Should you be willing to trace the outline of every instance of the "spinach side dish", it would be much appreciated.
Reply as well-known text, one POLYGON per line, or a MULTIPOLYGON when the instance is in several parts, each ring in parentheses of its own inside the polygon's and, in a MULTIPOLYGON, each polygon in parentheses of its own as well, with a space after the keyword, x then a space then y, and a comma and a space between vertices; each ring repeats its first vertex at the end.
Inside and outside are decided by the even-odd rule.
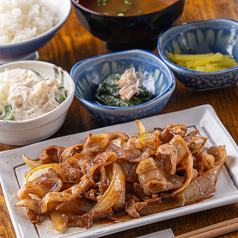
POLYGON ((126 70, 124 74, 115 73, 109 76, 103 81, 100 83, 95 96, 95 101, 101 104, 109 106, 122 107, 128 107, 137 105, 142 104, 151 100, 157 96, 151 93, 147 89, 140 85, 140 81, 145 79, 144 75, 135 71, 134 67, 130 69, 126 70))

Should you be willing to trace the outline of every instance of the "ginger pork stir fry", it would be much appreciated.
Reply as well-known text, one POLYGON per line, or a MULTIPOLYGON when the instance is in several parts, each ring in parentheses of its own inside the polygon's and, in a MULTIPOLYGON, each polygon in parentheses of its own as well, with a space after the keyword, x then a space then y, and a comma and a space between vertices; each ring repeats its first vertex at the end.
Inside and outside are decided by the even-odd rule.
POLYGON ((186 125, 168 125, 163 129, 156 128, 152 133, 146 132, 144 126, 140 121, 136 121, 139 128, 139 135, 128 137, 125 133, 118 132, 93 135, 89 133, 84 144, 77 144, 67 148, 60 146, 48 146, 39 155, 39 161, 35 161, 23 156, 24 160, 31 168, 26 177, 25 183, 17 194, 19 200, 15 206, 20 207, 26 207, 30 221, 34 223, 40 222, 40 215, 49 214, 56 230, 63 231, 68 227, 79 227, 90 228, 98 219, 105 218, 115 221, 126 221, 146 215, 201 201, 214 195, 216 188, 216 183, 226 157, 225 146, 213 146, 209 148, 205 147, 206 138, 199 135, 197 129, 188 134, 186 125))

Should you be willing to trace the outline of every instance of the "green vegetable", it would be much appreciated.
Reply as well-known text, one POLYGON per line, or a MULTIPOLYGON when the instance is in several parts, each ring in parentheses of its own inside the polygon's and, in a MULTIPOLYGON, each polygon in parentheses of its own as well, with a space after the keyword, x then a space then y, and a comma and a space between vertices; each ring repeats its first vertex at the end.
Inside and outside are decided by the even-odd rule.
POLYGON ((101 6, 101 0, 97 0, 97 3, 100 8, 101 6))
POLYGON ((55 80, 57 89, 55 95, 55 100, 59 103, 61 104, 66 98, 66 91, 64 87, 63 86, 59 86, 59 83, 58 85, 57 80, 56 82, 55 80))
POLYGON ((126 107, 138 105, 147 102, 156 97, 156 95, 151 94, 148 90, 143 87, 139 87, 139 93, 134 95, 129 101, 127 100, 122 100, 122 99, 119 92, 120 90, 119 86, 116 83, 116 81, 120 80, 121 74, 115 73, 117 74, 113 74, 108 77, 101 83, 100 84, 97 90, 95 97, 95 101, 100 103, 104 105, 120 107, 126 107))
POLYGON ((8 103, 6 103, 2 108, 1 112, 0 113, 0 119, 3 120, 14 120, 14 118, 11 105, 8 103))
MULTIPOLYGON (((110 1, 108 0, 98 0, 96 1, 98 6, 99 7, 103 7, 108 5, 106 4, 110 1)), ((116 14, 119 16, 124 16, 127 11, 127 9, 122 9, 122 11, 116 14)), ((132 4, 133 3, 127 0, 124 0, 124 4, 127 6, 131 6, 132 4)), ((142 14, 143 12, 144 11, 139 11, 138 14, 142 14)), ((104 14, 108 14, 106 11, 104 14)))
POLYGON ((37 75, 41 77, 41 75, 39 73, 32 69, 31 69, 27 71, 32 71, 33 72, 37 75))
MULTIPOLYGON (((66 98, 67 96, 66 97, 66 92, 65 88, 61 85, 59 85, 59 83, 55 80, 56 87, 57 89, 54 96, 56 101, 61 104, 66 98)), ((49 78, 46 78, 46 80, 49 80, 49 78)))
POLYGON ((124 4, 128 6, 132 5, 132 2, 130 2, 127 0, 125 0, 124 3, 124 4))

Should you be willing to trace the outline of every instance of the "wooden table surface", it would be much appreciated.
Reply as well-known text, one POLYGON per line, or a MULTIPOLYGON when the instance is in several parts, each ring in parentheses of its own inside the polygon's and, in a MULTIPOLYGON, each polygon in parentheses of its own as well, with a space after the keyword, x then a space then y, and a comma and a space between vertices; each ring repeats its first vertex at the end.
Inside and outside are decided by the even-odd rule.
MULTIPOLYGON (((94 37, 82 28, 75 16, 73 9, 70 16, 65 24, 51 41, 39 50, 40 60, 54 63, 65 69, 69 72, 72 66, 79 61, 91 57, 107 53, 109 52, 102 41, 94 37)), ((170 100, 160 114, 181 110, 204 104, 211 104, 222 122, 237 144, 238 144, 238 119, 237 115, 238 109, 238 85, 234 85, 229 87, 208 91, 196 92, 189 90, 177 81, 177 86, 170 100)), ((181 234, 229 219, 233 218, 238 216, 238 204, 232 204, 226 206, 176 218, 128 230, 115 234, 106 237, 134 237, 169 228, 172 228, 175 235, 181 234)), ((187 0, 184 11, 179 23, 218 18, 230 18, 238 20, 238 0, 187 0)), ((80 104, 76 98, 75 98, 68 114, 66 121, 62 127, 52 138, 84 131, 104 126, 95 120, 80 104)), ((3 194, 2 189, 0 184, 0 237, 5 238, 12 238, 16 237, 3 194)), ((0 151, 16 148, 16 146, 9 146, 4 144, 0 144, 0 151)), ((238 231, 222 236, 225 237, 238 237, 238 231)), ((157 48, 153 52, 157 54, 157 48)))

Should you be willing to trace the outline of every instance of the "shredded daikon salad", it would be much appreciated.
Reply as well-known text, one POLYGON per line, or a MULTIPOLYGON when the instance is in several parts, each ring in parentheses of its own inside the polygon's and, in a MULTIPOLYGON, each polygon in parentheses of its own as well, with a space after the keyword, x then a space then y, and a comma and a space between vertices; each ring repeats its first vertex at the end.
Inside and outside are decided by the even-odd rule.
POLYGON ((66 91, 64 87, 58 83, 55 79, 51 78, 44 78, 38 73, 33 70, 30 70, 17 68, 17 69, 6 70, 0 74, 0 120, 12 120, 17 121, 26 120, 38 117, 54 109, 60 105, 66 98, 66 91))

